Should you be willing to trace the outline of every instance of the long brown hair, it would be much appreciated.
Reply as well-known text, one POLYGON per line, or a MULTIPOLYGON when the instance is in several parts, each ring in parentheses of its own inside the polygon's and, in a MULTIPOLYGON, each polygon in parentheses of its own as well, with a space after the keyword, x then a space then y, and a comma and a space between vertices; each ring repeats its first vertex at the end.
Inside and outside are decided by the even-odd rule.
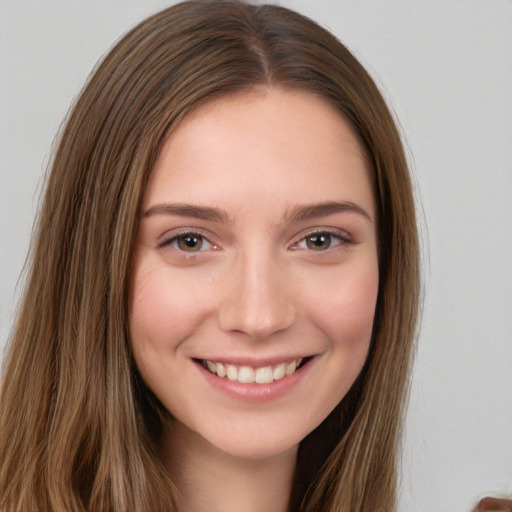
POLYGON ((166 135, 194 108, 225 95, 268 86, 308 91, 330 102, 351 125, 367 155, 377 207, 379 231, 380 285, 371 349, 366 366, 347 396, 326 420, 301 443, 290 509, 311 512, 392 511, 395 505, 397 448, 417 320, 419 285, 418 245, 413 195, 403 148, 394 122, 374 82, 347 49, 336 38, 305 17, 279 6, 251 6, 235 0, 200 1, 178 4, 145 20, 120 40, 93 74, 70 114, 53 161, 37 226, 25 293, 5 363, 0 398, 0 510, 5 511, 176 511, 176 492, 158 454, 158 435, 162 419, 160 406, 140 378, 132 359, 127 323, 131 261, 141 201, 149 175, 166 135))

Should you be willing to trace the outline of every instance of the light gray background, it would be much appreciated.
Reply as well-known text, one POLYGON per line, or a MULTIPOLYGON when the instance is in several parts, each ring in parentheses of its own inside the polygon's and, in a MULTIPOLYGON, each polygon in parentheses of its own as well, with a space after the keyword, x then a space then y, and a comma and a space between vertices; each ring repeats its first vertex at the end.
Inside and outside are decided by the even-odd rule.
MULTIPOLYGON (((404 441, 400 512, 448 512, 469 511, 481 495, 491 492, 511 493, 512 487, 512 60, 512 2, 508 0, 373 0, 283 0, 278 3, 302 11, 329 27, 351 48, 374 76, 398 117, 406 137, 423 210, 420 220, 424 243, 425 304, 404 441)), ((53 138, 67 110, 96 61, 127 28, 171 2, 44 0, 0 0, 0 349, 8 337, 15 301, 17 280, 28 248, 31 227, 53 138)))

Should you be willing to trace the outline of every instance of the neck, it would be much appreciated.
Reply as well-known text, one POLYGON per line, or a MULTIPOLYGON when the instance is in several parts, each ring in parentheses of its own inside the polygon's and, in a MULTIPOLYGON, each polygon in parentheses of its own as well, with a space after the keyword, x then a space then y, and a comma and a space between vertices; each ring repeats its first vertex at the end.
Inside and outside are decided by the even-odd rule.
POLYGON ((169 429, 165 441, 165 455, 171 475, 180 493, 180 512, 287 512, 288 505, 296 462, 297 448, 295 447, 285 452, 261 459, 247 459, 234 456, 222 451, 182 425, 173 424, 169 429))

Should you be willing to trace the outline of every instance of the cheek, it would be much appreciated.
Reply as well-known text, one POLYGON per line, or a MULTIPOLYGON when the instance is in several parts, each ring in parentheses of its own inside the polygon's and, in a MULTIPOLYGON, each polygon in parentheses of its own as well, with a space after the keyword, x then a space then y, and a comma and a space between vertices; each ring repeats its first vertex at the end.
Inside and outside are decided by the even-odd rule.
POLYGON ((314 306, 314 313, 317 323, 326 333, 333 344, 340 344, 350 348, 365 348, 369 343, 372 331, 379 285, 378 271, 377 264, 350 271, 343 272, 329 281, 328 287, 322 295, 316 294, 311 301, 314 306))
POLYGON ((134 275, 133 288, 130 312, 130 331, 133 349, 136 354, 145 350, 164 351, 178 347, 181 341, 187 337, 200 323, 202 307, 199 290, 194 291, 189 282, 184 282, 166 268, 147 269, 136 269, 134 275))
POLYGON ((318 366, 319 371, 318 382, 310 391, 308 403, 314 411, 310 416, 315 419, 314 429, 325 419, 347 394, 363 367, 367 358, 373 327, 379 284, 377 264, 364 266, 351 265, 331 271, 321 282, 327 283, 322 291, 318 293, 318 288, 309 288, 317 293, 310 293, 306 299, 309 306, 309 319, 316 330, 316 335, 321 330, 324 346, 324 354, 318 366))

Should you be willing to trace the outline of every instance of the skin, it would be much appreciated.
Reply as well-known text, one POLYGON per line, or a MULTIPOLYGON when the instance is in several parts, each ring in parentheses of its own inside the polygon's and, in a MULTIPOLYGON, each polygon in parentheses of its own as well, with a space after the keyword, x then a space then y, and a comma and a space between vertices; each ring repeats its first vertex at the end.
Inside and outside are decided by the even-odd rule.
POLYGON ((135 253, 130 322, 133 351, 139 372, 173 417, 163 444, 169 468, 182 494, 182 511, 286 511, 299 442, 323 421, 344 396, 362 368, 368 352, 379 282, 374 201, 364 153, 346 121, 330 106, 309 93, 266 89, 224 98, 192 113, 171 133, 158 158, 146 194, 135 253), (289 379, 282 392, 272 394, 272 385, 267 385, 268 396, 247 397, 226 392, 220 378, 205 371, 200 359, 263 366, 301 357, 312 358, 289 379))

